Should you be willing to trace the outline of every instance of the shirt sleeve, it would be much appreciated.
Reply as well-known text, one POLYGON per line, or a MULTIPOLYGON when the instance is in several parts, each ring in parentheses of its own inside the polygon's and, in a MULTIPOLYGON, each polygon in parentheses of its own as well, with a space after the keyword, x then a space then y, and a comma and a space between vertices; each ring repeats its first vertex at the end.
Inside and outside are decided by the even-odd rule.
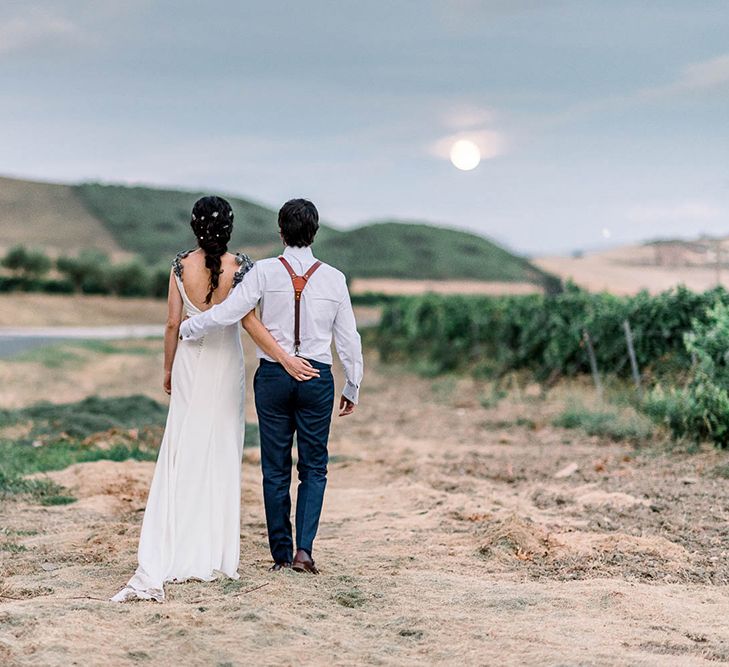
POLYGON ((180 340, 186 341, 199 339, 207 332, 234 324, 241 319, 257 305, 262 293, 259 264, 256 263, 251 270, 246 273, 242 280, 222 303, 216 305, 204 312, 185 320, 180 327, 180 340))
POLYGON ((356 322, 348 291, 346 291, 344 299, 340 302, 333 326, 333 333, 336 350, 344 368, 346 381, 341 395, 357 405, 360 386, 363 376, 364 369, 361 340, 356 326, 356 322))

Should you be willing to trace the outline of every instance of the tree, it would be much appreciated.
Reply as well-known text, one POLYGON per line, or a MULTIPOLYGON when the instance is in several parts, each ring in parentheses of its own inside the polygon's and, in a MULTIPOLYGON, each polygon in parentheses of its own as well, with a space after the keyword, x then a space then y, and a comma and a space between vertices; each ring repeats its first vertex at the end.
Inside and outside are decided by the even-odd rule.
POLYGON ((2 260, 2 265, 16 275, 23 278, 30 279, 37 279, 48 273, 52 266, 52 262, 49 257, 39 250, 28 250, 21 244, 10 249, 2 260))
POLYGON ((59 272, 66 276, 69 281, 73 284, 76 291, 95 294, 106 294, 110 293, 109 280, 109 257, 103 253, 92 250, 83 250, 77 258, 67 257, 60 257, 57 261, 56 266, 59 272))
POLYGON ((147 269, 139 260, 133 260, 130 262, 113 266, 109 272, 109 284, 112 292, 120 296, 146 296, 150 293, 151 285, 151 278, 147 269))

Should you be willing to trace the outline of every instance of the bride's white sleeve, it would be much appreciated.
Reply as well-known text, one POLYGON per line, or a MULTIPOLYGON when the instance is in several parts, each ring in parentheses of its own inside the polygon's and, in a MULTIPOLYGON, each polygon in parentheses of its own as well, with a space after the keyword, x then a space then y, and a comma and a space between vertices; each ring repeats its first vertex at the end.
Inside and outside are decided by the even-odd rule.
POLYGON ((180 340, 195 340, 201 338, 206 332, 231 325, 240 320, 256 306, 261 297, 262 291, 259 269, 259 263, 256 263, 251 270, 246 273, 243 279, 223 302, 214 306, 208 310, 184 321, 180 328, 180 340))

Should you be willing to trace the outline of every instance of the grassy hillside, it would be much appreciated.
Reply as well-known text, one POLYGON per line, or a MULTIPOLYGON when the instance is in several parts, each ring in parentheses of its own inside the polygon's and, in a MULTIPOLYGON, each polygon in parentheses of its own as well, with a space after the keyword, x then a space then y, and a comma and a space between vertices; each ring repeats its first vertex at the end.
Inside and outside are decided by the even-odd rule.
MULTIPOLYGON (((53 185, 0 178, 0 201, 7 204, 1 210, 5 245, 20 243, 31 246, 55 248, 66 253, 74 253, 81 249, 95 247, 112 253, 120 250, 140 255, 150 262, 167 261, 178 251, 196 245, 188 222, 192 205, 204 193, 145 187, 89 183, 72 186, 53 185)), ((544 285, 548 283, 548 275, 524 259, 514 255, 485 238, 470 233, 415 223, 388 221, 342 231, 323 224, 317 237, 315 251, 320 258, 342 268, 351 278, 384 278, 528 282, 544 285)), ((256 258, 273 255, 280 249, 275 210, 238 197, 228 197, 237 216, 230 250, 244 250, 256 258)))
MULTIPOLYGON (((323 260, 344 268, 350 276, 425 279, 461 279, 491 281, 521 281, 543 283, 545 274, 525 260, 517 257, 487 239, 469 233, 419 224, 392 221, 368 225, 347 231, 339 231, 324 225, 317 236, 316 253, 323 260)), ((120 245, 151 260, 169 256, 181 248, 195 245, 189 229, 189 213, 193 203, 201 194, 181 191, 112 185, 84 184, 76 187, 92 213, 103 220, 120 245)), ((229 197, 236 213, 236 223, 231 248, 259 249, 252 254, 260 256, 273 254, 280 247, 276 227, 276 212, 263 206, 239 198, 229 197)))
POLYGON ((29 246, 41 246, 55 253, 74 252, 80 248, 95 248, 113 254, 119 251, 120 247, 102 222, 93 216, 79 199, 73 187, 67 185, 43 183, 0 177, 0 247, 8 248, 18 244, 29 246))
MULTIPOLYGON (((189 224, 191 210, 195 201, 209 192, 193 192, 137 186, 109 185, 87 183, 76 186, 76 191, 91 213, 100 219, 121 246, 152 261, 171 256, 180 250, 195 246, 195 240, 189 224)), ((235 210, 235 223, 230 249, 235 250, 245 250, 256 256, 267 256, 281 247, 276 225, 277 211, 244 199, 225 195, 235 210)), ((324 239, 336 236, 338 232, 324 225, 320 233, 324 239)))
MULTIPOLYGON (((170 257, 180 250, 195 246, 195 239, 189 224, 191 210, 195 201, 206 193, 200 193, 142 187, 89 183, 76 186, 76 191, 91 213, 103 222, 108 230, 121 246, 152 261, 170 257)), ((231 249, 270 245, 278 242, 276 230, 276 213, 272 210, 248 201, 230 197, 229 201, 234 208, 236 218, 231 249)))
POLYGON ((420 224, 391 221, 371 224, 344 232, 336 236, 317 241, 315 248, 317 256, 336 266, 348 268, 351 276, 364 278, 385 277, 407 279, 456 279, 490 281, 519 281, 543 283, 546 275, 527 261, 512 254, 487 239, 470 233, 420 224))

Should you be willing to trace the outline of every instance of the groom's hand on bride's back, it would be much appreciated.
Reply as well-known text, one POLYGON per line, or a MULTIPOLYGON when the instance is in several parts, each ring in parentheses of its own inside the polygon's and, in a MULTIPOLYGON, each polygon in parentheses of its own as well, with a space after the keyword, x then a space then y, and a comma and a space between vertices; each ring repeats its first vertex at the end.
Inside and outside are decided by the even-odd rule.
POLYGON ((347 416, 352 414, 355 410, 356 404, 342 396, 340 400, 339 410, 340 408, 339 416, 347 416))

